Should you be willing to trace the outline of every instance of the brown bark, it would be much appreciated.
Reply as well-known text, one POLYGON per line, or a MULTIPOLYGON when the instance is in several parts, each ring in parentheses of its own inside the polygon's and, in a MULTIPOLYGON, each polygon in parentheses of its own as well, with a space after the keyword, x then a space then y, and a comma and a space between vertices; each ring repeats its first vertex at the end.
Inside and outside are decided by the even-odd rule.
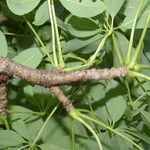
POLYGON ((128 70, 125 66, 117 67, 119 68, 103 69, 90 69, 67 72, 64 72, 56 73, 53 71, 46 71, 34 69, 24 66, 6 58, 0 57, 0 73, 4 73, 10 76, 13 75, 17 76, 28 81, 29 82, 40 85, 45 87, 49 87, 62 84, 69 84, 75 82, 82 81, 93 80, 110 79, 116 77, 123 77, 127 75, 128 74, 128 70))
POLYGON ((6 109, 5 111, 7 104, 7 99, 6 86, 7 82, 8 84, 9 77, 8 76, 4 74, 0 74, 0 113, 1 115, 5 115, 6 113, 6 109))
POLYGON ((61 89, 57 86, 54 86, 50 88, 51 92, 53 92, 56 97, 57 97, 60 103, 62 103, 66 111, 67 110, 68 111, 74 107, 72 103, 64 94, 61 89))

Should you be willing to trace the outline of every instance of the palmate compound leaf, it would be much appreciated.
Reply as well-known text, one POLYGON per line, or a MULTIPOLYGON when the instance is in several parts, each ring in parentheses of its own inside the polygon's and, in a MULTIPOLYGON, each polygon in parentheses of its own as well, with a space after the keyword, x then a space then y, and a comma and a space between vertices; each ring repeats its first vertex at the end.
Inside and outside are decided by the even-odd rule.
POLYGON ((91 0, 81 0, 83 1, 75 0, 60 0, 60 1, 64 7, 74 15, 80 17, 84 17, 88 18, 89 17, 93 17, 101 13, 105 10, 105 6, 103 2, 101 0, 97 0, 94 2, 91 0))
POLYGON ((0 56, 6 57, 7 55, 8 50, 7 47, 7 43, 6 39, 4 35, 1 31, 0 29, 0 56))
POLYGON ((23 15, 28 13, 34 9, 40 2, 42 0, 6 0, 8 7, 14 14, 19 15, 23 15))

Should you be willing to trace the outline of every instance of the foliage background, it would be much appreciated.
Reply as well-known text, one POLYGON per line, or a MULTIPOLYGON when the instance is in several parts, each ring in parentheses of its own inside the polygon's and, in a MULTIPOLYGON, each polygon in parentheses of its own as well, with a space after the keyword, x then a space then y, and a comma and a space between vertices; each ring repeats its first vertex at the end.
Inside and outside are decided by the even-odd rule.
MULTIPOLYGON (((30 84, 19 78, 13 77, 8 86, 8 99, 9 101, 7 111, 10 130, 6 130, 3 122, 0 120, 0 149, 7 149, 11 150, 22 149, 31 149, 54 150, 69 150, 74 148, 77 150, 85 150, 98 149, 96 141, 89 131, 77 121, 71 119, 60 104, 53 115, 44 126, 46 119, 58 103, 57 98, 46 89, 39 86, 30 84), (73 144, 71 135, 75 133, 75 143, 73 144), (46 128, 40 133, 42 127, 46 128), (32 145, 34 142, 35 146, 32 145)), ((123 57, 126 58, 130 38, 130 34, 133 22, 141 0, 94 0, 83 0, 80 2, 72 0, 54 0, 58 24, 63 57, 65 62, 65 68, 73 69, 86 63, 88 59, 93 55, 105 35, 105 32, 110 25, 114 30, 116 37, 116 43, 123 57)), ((150 82, 140 78, 121 78, 119 79, 97 81, 89 81, 85 83, 79 83, 74 86, 61 86, 67 97, 71 99, 76 108, 87 110, 87 115, 97 119, 108 126, 136 143, 141 147, 146 150, 150 149, 150 103, 149 98, 150 82)), ((31 24, 41 40, 46 47, 47 52, 53 57, 52 42, 51 25, 49 21, 48 3, 44 0, 0 0, 0 18, 7 17, 12 21, 9 23, 5 23, 1 25, 0 36, 0 56, 7 57, 27 66, 40 69, 50 70, 52 67, 46 54, 45 49, 34 34, 29 26, 31 24)), ((132 143, 97 124, 87 121, 92 127, 100 139, 104 150, 132 150, 136 149, 132 143)), ((94 61, 94 68, 108 68, 120 66, 111 35, 106 39, 104 47, 100 51, 94 61)), ((139 41, 140 36, 150 10, 150 4, 149 0, 145 0, 140 12, 135 29, 133 48, 132 46, 133 54, 139 41)), ((139 63, 149 65, 150 59, 150 35, 148 29, 145 37, 143 51, 139 63)), ((140 72, 148 75, 150 75, 149 69, 145 69, 140 72)))

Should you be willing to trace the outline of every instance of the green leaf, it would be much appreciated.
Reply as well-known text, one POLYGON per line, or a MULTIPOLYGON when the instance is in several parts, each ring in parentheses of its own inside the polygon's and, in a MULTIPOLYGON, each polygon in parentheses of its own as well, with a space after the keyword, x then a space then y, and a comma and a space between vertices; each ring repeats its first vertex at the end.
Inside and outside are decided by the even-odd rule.
POLYGON ((112 146, 113 144, 113 149, 116 150, 116 149, 119 150, 129 150, 129 148, 132 149, 133 149, 133 148, 132 144, 128 142, 128 141, 124 139, 119 136, 115 135, 116 136, 112 136, 111 141, 113 143, 112 146))
POLYGON ((14 14, 19 15, 23 15, 28 13, 34 9, 40 2, 42 0, 6 0, 7 4, 9 8, 14 14))
POLYGON ((62 147, 52 144, 43 144, 38 146, 43 150, 67 150, 69 149, 63 148, 62 147))
POLYGON ((76 143, 75 148, 77 150, 93 150, 91 149, 95 150, 98 150, 96 141, 95 140, 93 137, 84 137, 77 135, 76 136, 76 141, 75 145, 76 143))
POLYGON ((71 15, 67 17, 65 23, 68 30, 71 34, 77 37, 83 38, 81 37, 87 37, 92 36, 101 32, 101 29, 100 31, 99 27, 94 20, 87 18, 82 18, 75 16, 71 15))
POLYGON ((84 47, 94 42, 95 41, 99 40, 104 36, 100 35, 97 35, 91 38, 85 39, 77 39, 77 38, 70 40, 67 42, 66 42, 62 45, 63 47, 63 52, 65 53, 72 52, 79 49, 84 47))
POLYGON ((107 94, 106 92, 106 97, 107 101, 106 104, 108 112, 114 123, 118 121, 124 114, 127 107, 126 105, 126 101, 124 97, 120 92, 119 94, 119 89, 121 89, 121 87, 119 87, 119 83, 113 80, 111 80, 108 84, 106 88, 107 94))
MULTIPOLYGON (((116 32, 116 43, 118 47, 120 52, 123 59, 124 60, 125 60, 127 53, 129 42, 129 41, 124 34, 120 33, 121 32, 116 32)), ((118 57, 115 50, 114 51, 114 58, 115 56, 114 61, 114 65, 116 66, 120 66, 120 64, 118 60, 118 57)), ((136 48, 132 47, 132 55, 134 55, 135 49, 136 48)))
POLYGON ((44 121, 40 118, 36 119, 35 119, 31 121, 27 124, 26 124, 29 135, 31 140, 34 141, 42 127, 44 123, 44 121))
POLYGON ((17 120, 12 123, 12 128, 19 134, 26 139, 30 141, 30 137, 27 130, 26 126, 23 120, 19 119, 17 120))
POLYGON ((47 143, 51 143, 53 141, 57 141, 58 136, 59 137, 62 137, 68 134, 69 133, 68 128, 66 128, 66 124, 70 123, 69 122, 69 121, 66 117, 65 120, 59 117, 60 118, 51 118, 48 122, 43 132, 42 137, 43 141, 47 143), (66 129, 66 130, 63 130, 64 126, 66 129), (55 130, 56 129, 58 130, 55 130))
POLYGON ((7 42, 5 37, 3 33, 2 33, 0 29, 0 56, 6 57, 8 52, 7 46, 7 42))
POLYGON ((43 57, 40 49, 38 48, 29 48, 31 49, 27 49, 25 50, 15 57, 14 58, 13 60, 19 63, 32 68, 36 68, 40 63, 41 62, 43 57))
MULTIPOLYGON (((9 117, 10 117, 11 121, 15 120, 21 118, 19 119, 26 120, 33 117, 33 113, 32 115, 33 111, 24 107, 15 105, 11 105, 9 108, 11 112, 12 110, 13 114, 12 112, 9 117)), ((35 120, 35 117, 34 118, 35 120)))
POLYGON ((40 4, 40 6, 36 12, 35 17, 33 24, 37 25, 38 26, 39 26, 45 23, 49 18, 48 5, 46 0, 41 6, 40 4))
MULTIPOLYGON (((121 25, 123 29, 131 29, 132 27, 133 22, 135 17, 135 15, 139 6, 139 4, 142 2, 139 0, 126 0, 123 10, 123 12, 122 12, 126 17, 121 25)), ((145 24, 148 14, 150 10, 150 5, 149 0, 144 0, 144 3, 140 13, 139 16, 137 23, 136 28, 143 28, 145 24)))
POLYGON ((14 146, 19 145, 25 142, 25 141, 20 135, 13 131, 9 130, 1 130, 0 133, 0 145, 10 146, 14 146))
POLYGON ((88 90, 88 95, 91 96, 92 96, 92 100, 94 101, 98 101, 102 100, 105 96, 105 92, 104 91, 105 89, 105 85, 98 83, 97 83, 93 85, 91 84, 89 85, 88 90))
POLYGON ((95 16, 101 13, 105 10, 105 6, 104 6, 103 2, 102 2, 99 0, 98 0, 94 2, 91 0, 82 0, 81 2, 78 0, 60 0, 60 1, 64 7, 74 15, 80 17, 86 17, 86 18, 95 16))
POLYGON ((143 141, 144 141, 149 144, 150 144, 150 140, 149 136, 148 136, 145 134, 141 133, 141 132, 134 129, 126 128, 125 127, 125 132, 126 132, 137 138, 142 140, 143 141))
MULTIPOLYGON (((112 119, 111 119, 109 114, 105 105, 101 106, 99 106, 97 110, 95 111, 97 115, 98 113, 99 118, 104 122, 107 124, 111 122, 112 119)), ((97 105, 97 104, 96 103, 96 105, 97 105)))
MULTIPOLYGON (((52 35, 51 34, 51 28, 48 26, 42 26, 39 30, 38 34, 42 41, 50 41, 51 42, 52 35)), ((51 43, 50 42, 50 44, 51 44, 51 43)), ((49 49, 49 48, 48 47, 48 49, 49 49)))
POLYGON ((139 112, 140 112, 143 119, 145 123, 148 127, 150 130, 150 112, 145 111, 140 109, 139 112))
MULTIPOLYGON (((150 67, 150 52, 144 52, 146 53, 142 53, 140 58, 138 62, 138 63, 142 65, 146 65, 150 67)), ((149 69, 143 69, 141 70, 140 71, 140 72, 149 76, 150 76, 150 72, 149 69)), ((146 42, 144 42, 145 46, 144 44, 145 49, 149 49, 149 47, 147 46, 146 48, 146 42)), ((147 41, 147 44, 150 45, 148 44, 150 41, 147 41)))
POLYGON ((123 96, 118 96, 114 98, 112 98, 108 101, 107 102, 106 104, 109 114, 114 122, 116 122, 124 115, 126 108, 126 102, 123 96))
MULTIPOLYGON (((146 91, 148 92, 150 88, 150 81, 145 81, 144 79, 138 78, 138 82, 137 80, 134 81, 134 85, 133 89, 135 86, 135 89, 139 95, 142 95, 144 91, 146 91), (144 90, 143 89, 144 87, 144 90)), ((149 93, 148 95, 150 95, 149 93)))
POLYGON ((110 0, 112 1, 108 0, 104 0, 104 4, 106 5, 106 10, 108 11, 112 18, 114 18, 118 12, 125 1, 126 0, 110 0))

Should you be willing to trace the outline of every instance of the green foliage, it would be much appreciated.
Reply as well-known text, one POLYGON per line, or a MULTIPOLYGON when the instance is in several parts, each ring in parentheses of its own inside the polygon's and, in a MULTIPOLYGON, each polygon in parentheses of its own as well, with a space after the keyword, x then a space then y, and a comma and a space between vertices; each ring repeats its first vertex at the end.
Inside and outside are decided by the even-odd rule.
POLYGON ((34 9, 40 2, 40 0, 6 0, 7 4, 9 8, 14 14, 19 15, 23 15, 28 13, 34 9))
POLYGON ((0 19, 4 17, 9 17, 10 21, 1 23, 0 38, 0 56, 7 57, 17 62, 30 67, 44 70, 49 70, 58 65, 60 67, 65 61, 64 71, 80 69, 84 69, 84 67, 104 68, 108 68, 126 65, 130 71, 129 75, 124 78, 116 78, 111 80, 91 81, 84 83, 81 82, 74 85, 62 85, 61 87, 65 94, 73 103, 76 109, 72 112, 66 113, 61 104, 59 104, 57 99, 48 89, 28 83, 24 80, 13 77, 8 85, 8 99, 7 116, 10 130, 7 130, 7 122, 0 121, 0 150, 20 150, 27 149, 34 150, 38 149, 45 150, 99 150, 102 143, 103 150, 135 150, 137 149, 146 150, 150 149, 150 92, 150 55, 150 41, 149 30, 150 24, 148 18, 150 15, 150 4, 149 0, 144 0, 142 6, 142 0, 55 0, 51 0, 50 7, 47 0, 4 0, 0 2, 0 19), (145 39, 139 43, 141 36, 145 39), (142 33, 143 28, 147 34, 142 33), (133 22, 136 23, 133 29, 133 22), (129 52, 130 57, 126 58, 129 52))
POLYGON ((33 23, 34 24, 38 26, 39 25, 41 25, 45 23, 49 18, 48 9, 46 0, 38 9, 36 12, 35 19, 33 23))
POLYGON ((75 15, 79 17, 84 17, 88 18, 89 17, 93 17, 101 13, 105 10, 105 6, 104 6, 103 2, 99 1, 92 2, 91 0, 83 1, 78 1, 64 0, 60 0, 63 6, 68 10, 74 15, 75 15), (86 11, 89 10, 91 11, 86 11))
POLYGON ((26 66, 28 66, 32 68, 36 68, 40 63, 42 60, 43 56, 41 52, 40 48, 36 48, 36 47, 34 48, 30 48, 25 50, 19 54, 15 57, 14 58, 13 60, 26 66))
POLYGON ((0 50, 0 56, 6 57, 8 52, 7 43, 6 39, 3 33, 0 31, 0 41, 1 43, 0 48, 1 52, 0 50))

